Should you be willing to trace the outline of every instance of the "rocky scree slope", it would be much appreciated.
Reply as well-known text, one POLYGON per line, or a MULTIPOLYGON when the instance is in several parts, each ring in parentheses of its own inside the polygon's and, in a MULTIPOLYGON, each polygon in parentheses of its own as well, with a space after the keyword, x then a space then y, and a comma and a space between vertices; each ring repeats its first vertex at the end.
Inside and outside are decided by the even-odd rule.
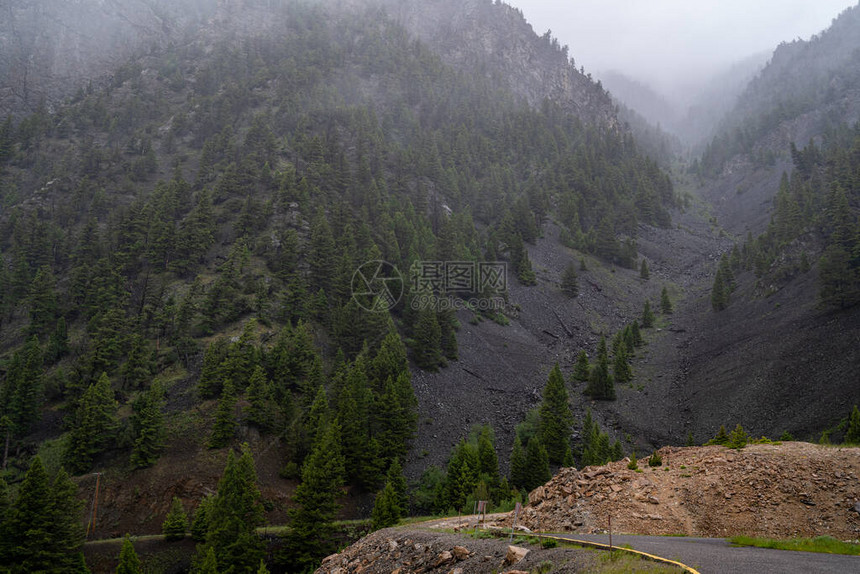
POLYGON ((600 467, 564 468, 547 484, 532 491, 520 522, 532 530, 591 533, 607 531, 610 513, 614 532, 650 535, 682 534, 691 536, 722 537, 741 535, 782 538, 826 535, 845 540, 858 540, 860 532, 860 448, 827 447, 799 442, 751 445, 739 450, 716 446, 659 449, 663 466, 649 467, 644 457, 638 462, 641 473, 627 468, 628 459, 600 467))

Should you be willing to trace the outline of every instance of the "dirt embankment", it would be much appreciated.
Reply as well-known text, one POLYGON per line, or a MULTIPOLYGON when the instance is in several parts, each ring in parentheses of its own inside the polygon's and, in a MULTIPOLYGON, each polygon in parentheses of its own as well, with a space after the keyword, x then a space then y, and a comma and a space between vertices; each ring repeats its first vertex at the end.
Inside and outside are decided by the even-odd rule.
MULTIPOLYGON (((580 548, 563 548, 541 549, 538 545, 522 544, 511 546, 507 538, 476 539, 466 536, 422 529, 402 527, 377 531, 342 551, 325 559, 315 574, 415 574, 419 573, 458 574, 485 574, 489 572, 512 574, 525 574, 538 571, 559 574, 602 571, 601 553, 580 548)), ((638 572, 647 572, 656 565, 647 562, 635 562, 638 572)))
POLYGON ((777 445, 752 445, 738 451, 719 446, 660 449, 663 466, 649 467, 645 458, 639 461, 640 472, 627 469, 627 459, 601 467, 587 467, 581 471, 571 468, 563 469, 547 484, 532 491, 520 522, 529 528, 551 531, 601 532, 607 530, 611 514, 613 531, 640 534, 680 534, 711 537, 742 535, 785 537, 829 535, 842 540, 860 539, 860 448, 827 447, 805 443, 789 442, 777 445))

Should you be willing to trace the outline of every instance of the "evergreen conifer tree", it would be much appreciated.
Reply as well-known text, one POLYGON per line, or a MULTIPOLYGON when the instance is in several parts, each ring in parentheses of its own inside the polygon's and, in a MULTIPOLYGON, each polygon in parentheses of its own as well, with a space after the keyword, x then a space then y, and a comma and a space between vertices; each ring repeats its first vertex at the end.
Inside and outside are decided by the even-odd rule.
POLYGON ((667 288, 664 286, 661 292, 661 312, 665 315, 673 313, 673 308, 671 300, 669 296, 667 288))
POLYGON ((401 509, 398 500, 398 496, 393 486, 390 482, 386 482, 385 486, 376 496, 372 514, 372 526, 373 530, 377 530, 395 525, 401 517, 401 509))
POLYGON ((225 382, 215 415, 215 421, 210 439, 208 444, 210 448, 221 448, 227 445, 233 438, 235 434, 237 426, 235 409, 236 410, 237 399, 232 382, 228 380, 225 382))
POLYGON ((288 540, 286 551, 280 560, 297 572, 312 566, 320 558, 331 553, 333 542, 330 537, 332 529, 331 523, 339 506, 338 499, 345 477, 344 459, 341 451, 340 428, 336 422, 328 425, 311 453, 306 459, 302 469, 302 481, 296 490, 293 499, 296 506, 290 511, 292 531, 288 540))
POLYGON ((568 400, 568 395, 564 380, 557 363, 550 373, 543 394, 543 399, 540 409, 539 435, 542 443, 547 452, 550 463, 562 464, 569 455, 570 447, 569 438, 573 421, 573 417, 568 400))
POLYGON ((119 558, 119 563, 116 570, 116 574, 142 574, 142 571, 140 561, 129 536, 125 536, 119 558))
POLYGON ((408 486, 405 478, 403 474, 402 467, 396 456, 392 461, 386 474, 386 482, 391 484, 398 497, 398 504, 404 517, 407 513, 409 508, 409 501, 408 486))
POLYGON ((651 311, 650 301, 646 300, 644 304, 641 324, 642 328, 649 328, 653 327, 655 317, 652 310, 651 311))
POLYGON ((562 274, 561 283, 561 289, 563 293, 572 298, 577 296, 579 292, 579 288, 578 279, 575 266, 573 263, 569 263, 562 274))
POLYGON ((579 352, 576 363, 575 362, 572 379, 580 383, 589 381, 591 368, 586 351, 584 349, 579 352))
POLYGON ((256 483, 257 479, 254 462, 247 444, 242 446, 242 455, 237 458, 230 449, 224 472, 219 482, 217 493, 206 510, 207 532, 205 546, 199 551, 206 552, 211 548, 215 550, 219 570, 225 572, 249 572, 258 564, 264 553, 264 545, 255 530, 263 522, 263 510, 260 500, 261 496, 256 483))
POLYGON ((481 427, 477 443, 478 470, 481 475, 485 475, 492 483, 497 483, 499 479, 499 470, 498 459, 494 444, 493 428, 487 424, 481 427))
POLYGON ((643 258, 641 263, 640 270, 640 278, 644 280, 650 280, 650 274, 646 259, 643 258))
POLYGON ((860 444, 860 410, 857 405, 855 405, 849 417, 849 424, 844 438, 844 442, 850 444, 860 444))
POLYGON ((620 384, 625 384, 631 381, 633 376, 632 369, 629 362, 626 344, 623 343, 619 345, 614 358, 613 371, 615 381, 620 384))
POLYGON ((414 331, 414 341, 413 354, 416 365, 423 370, 436 371, 441 363, 442 359, 441 350, 441 328, 438 322, 436 311, 429 308, 424 308, 419 311, 414 331))
POLYGON ((210 547, 205 547, 202 559, 198 559, 199 561, 193 571, 196 574, 219 574, 217 559, 214 548, 210 547))
POLYGON ((75 472, 83 472, 91 467, 94 456, 102 450, 112 439, 117 426, 116 411, 118 407, 109 378, 106 373, 102 373, 101 377, 87 388, 79 404, 68 440, 64 454, 64 463, 75 472))
POLYGON ((722 271, 718 268, 712 288, 711 297, 711 303, 714 311, 721 311, 727 307, 729 299, 729 290, 723 281, 722 271))
POLYGON ((246 412, 246 418, 249 423, 261 429, 269 429, 273 423, 273 414, 270 401, 271 393, 271 388, 264 371, 261 365, 257 365, 254 370, 249 383, 247 394, 247 399, 249 403, 246 412))
POLYGON ((172 501, 171 507, 162 525, 162 531, 166 541, 175 541, 184 539, 188 528, 188 519, 181 501, 178 497, 174 497, 172 501))
POLYGON ((614 382, 609 372, 609 364, 607 347, 605 337, 601 337, 598 349, 598 357, 597 362, 593 367, 590 376, 589 383, 584 392, 588 395, 595 399, 602 400, 613 400, 616 398, 614 382))
POLYGON ((20 486, 17 498, 9 507, 0 527, 3 537, 0 547, 0 556, 13 574, 27 574, 34 572, 62 573, 75 571, 79 560, 78 554, 83 542, 83 533, 80 524, 80 513, 83 505, 77 498, 77 488, 62 469, 51 483, 39 456, 35 456, 20 486))
POLYGON ((538 437, 534 436, 529 441, 526 450, 526 455, 527 481, 523 486, 529 491, 542 485, 551 479, 552 476, 550 471, 548 454, 546 450, 538 437))
POLYGON ((150 388, 133 401, 132 406, 131 426, 134 436, 134 441, 131 456, 131 462, 134 467, 141 468, 151 466, 158 458, 164 442, 165 429, 163 409, 164 403, 164 390, 162 384, 156 380, 150 388))
POLYGON ((523 447, 519 435, 515 435, 513 449, 510 458, 510 482, 513 487, 518 488, 525 488, 529 481, 528 474, 528 469, 525 449, 523 447))

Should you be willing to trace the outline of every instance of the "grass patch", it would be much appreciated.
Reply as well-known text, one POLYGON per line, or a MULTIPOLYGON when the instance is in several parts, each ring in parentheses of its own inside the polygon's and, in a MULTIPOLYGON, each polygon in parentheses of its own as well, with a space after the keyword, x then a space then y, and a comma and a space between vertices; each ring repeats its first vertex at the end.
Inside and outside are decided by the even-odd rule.
POLYGON ((781 539, 772 539, 738 536, 728 539, 733 546, 748 546, 786 550, 812 552, 833 554, 860 555, 860 544, 843 542, 829 536, 820 536, 813 538, 781 539))
POLYGON ((596 574, 626 574, 632 572, 645 572, 659 574, 676 574, 682 570, 679 567, 658 563, 622 551, 602 552, 598 560, 599 564, 596 569, 587 571, 596 574))

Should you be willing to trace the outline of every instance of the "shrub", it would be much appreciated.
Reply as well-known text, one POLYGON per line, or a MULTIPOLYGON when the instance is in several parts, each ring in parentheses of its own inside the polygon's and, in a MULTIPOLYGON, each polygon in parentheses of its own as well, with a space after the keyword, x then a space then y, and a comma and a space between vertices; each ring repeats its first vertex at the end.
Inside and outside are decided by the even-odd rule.
POLYGON ((658 451, 654 451, 654 453, 649 457, 648 462, 649 466, 653 467, 657 467, 662 466, 662 458, 658 451))
POLYGON ((631 455, 630 460, 628 463, 627 468, 631 470, 637 470, 638 468, 638 462, 636 456, 635 450, 634 450, 631 455))
POLYGON ((746 433, 741 425, 737 424, 735 428, 729 436, 727 447, 734 449, 740 449, 746 446, 750 437, 746 433))

